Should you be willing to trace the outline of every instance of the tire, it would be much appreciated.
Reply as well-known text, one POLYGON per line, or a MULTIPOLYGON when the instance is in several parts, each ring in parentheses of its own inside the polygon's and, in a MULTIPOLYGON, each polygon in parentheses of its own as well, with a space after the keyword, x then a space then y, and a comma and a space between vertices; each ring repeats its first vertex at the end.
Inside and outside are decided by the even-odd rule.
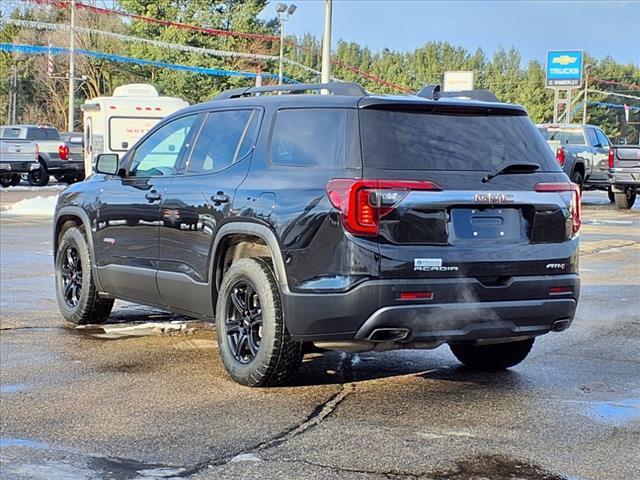
POLYGON ((80 325, 92 323, 97 324, 104 323, 108 318, 115 300, 100 298, 96 289, 92 273, 90 252, 83 230, 79 228, 73 227, 65 231, 59 243, 56 255, 55 266, 56 297, 61 314, 66 321, 80 325))
POLYGON ((571 181, 576 184, 580 187, 580 191, 583 187, 583 177, 580 171, 576 170, 572 173, 571 177, 571 181))
POLYGON ((1 188, 7 188, 10 186, 11 186, 12 177, 8 177, 2 176, 4 177, 0 177, 0 184, 1 188))
POLYGON ((610 203, 614 203, 615 201, 615 194, 610 186, 607 190, 607 195, 610 202, 610 203))
POLYGON ((235 261, 224 275, 219 291, 216 309, 216 327, 220 354, 225 368, 234 381, 243 385, 253 387, 262 387, 282 384, 296 371, 302 360, 302 343, 292 339, 287 330, 283 316, 279 289, 273 273, 267 260, 260 258, 245 258, 235 261), (243 309, 248 315, 240 314, 243 309))
POLYGON ((524 360, 530 352, 534 342, 534 337, 529 339, 512 342, 486 345, 456 344, 449 345, 450 349, 456 358, 466 366, 474 370, 491 371, 501 370, 515 366, 524 360))
POLYGON ((45 166, 40 162, 40 167, 36 170, 30 171, 27 176, 28 181, 30 185, 35 186, 41 187, 46 186, 49 182, 49 174, 45 166))
POLYGON ((17 186, 20 184, 21 180, 21 175, 17 174, 16 174, 11 177, 10 184, 12 186, 17 186))
POLYGON ((637 192, 631 189, 627 188, 624 193, 620 193, 616 192, 615 195, 615 202, 618 209, 630 209, 634 204, 637 196, 637 192))

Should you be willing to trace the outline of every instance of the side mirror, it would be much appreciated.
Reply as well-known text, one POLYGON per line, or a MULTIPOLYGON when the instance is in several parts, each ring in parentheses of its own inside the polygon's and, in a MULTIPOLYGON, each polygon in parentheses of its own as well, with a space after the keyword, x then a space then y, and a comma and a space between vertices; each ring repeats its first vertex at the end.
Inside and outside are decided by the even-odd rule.
POLYGON ((105 153, 107 154, 99 154, 97 157, 95 167, 97 173, 109 175, 118 175, 119 159, 118 154, 105 153))
POLYGON ((121 147, 125 149, 129 148, 128 147, 128 142, 124 141, 121 143, 121 147))

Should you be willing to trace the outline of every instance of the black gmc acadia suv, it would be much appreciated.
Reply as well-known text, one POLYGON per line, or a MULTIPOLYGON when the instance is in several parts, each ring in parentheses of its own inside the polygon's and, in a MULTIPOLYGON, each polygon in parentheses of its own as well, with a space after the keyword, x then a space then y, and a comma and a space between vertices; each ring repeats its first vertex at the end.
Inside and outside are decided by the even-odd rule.
POLYGON ((580 218, 580 192, 564 173, 522 106, 501 103, 487 91, 443 92, 431 85, 410 96, 373 96, 354 83, 332 83, 232 89, 217 96, 213 101, 183 109, 154 126, 126 155, 104 154, 97 156, 97 175, 66 189, 59 197, 54 224, 56 295, 64 319, 77 324, 106 322, 116 297, 190 316, 215 320, 220 353, 228 371, 235 381, 252 386, 274 385, 283 382, 300 364, 306 345, 345 351, 434 348, 446 342, 459 361, 472 368, 502 370, 524 360, 538 335, 567 329, 574 316, 579 294, 578 258, 580 218))

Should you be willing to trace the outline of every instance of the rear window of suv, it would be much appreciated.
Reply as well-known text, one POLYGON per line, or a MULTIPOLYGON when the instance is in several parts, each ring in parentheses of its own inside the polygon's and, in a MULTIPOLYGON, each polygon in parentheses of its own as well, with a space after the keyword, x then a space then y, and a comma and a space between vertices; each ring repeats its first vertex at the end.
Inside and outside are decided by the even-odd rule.
POLYGON ((500 115, 466 111, 458 113, 451 109, 444 113, 413 111, 363 109, 360 114, 362 152, 365 166, 378 169, 411 170, 447 170, 490 171, 509 161, 533 162, 541 165, 541 171, 559 171, 560 168, 551 151, 529 118, 524 115, 500 115))

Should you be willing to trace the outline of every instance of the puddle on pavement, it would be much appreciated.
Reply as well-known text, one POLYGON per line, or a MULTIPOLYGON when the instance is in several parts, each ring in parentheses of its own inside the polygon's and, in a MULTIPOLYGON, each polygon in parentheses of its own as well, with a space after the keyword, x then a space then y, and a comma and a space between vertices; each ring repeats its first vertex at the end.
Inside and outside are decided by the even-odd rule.
POLYGON ((92 337, 102 339, 119 339, 159 335, 184 334, 189 334, 201 330, 213 328, 213 324, 208 322, 193 320, 195 321, 157 321, 135 322, 92 325, 79 325, 74 328, 72 332, 92 337))
POLYGON ((619 425, 632 420, 636 420, 640 419, 640 398, 633 398, 612 402, 590 402, 586 414, 592 418, 602 421, 619 425))
POLYGON ((0 385, 0 393, 19 393, 24 391, 28 389, 28 387, 24 384, 17 383, 15 384, 4 384, 0 385))

